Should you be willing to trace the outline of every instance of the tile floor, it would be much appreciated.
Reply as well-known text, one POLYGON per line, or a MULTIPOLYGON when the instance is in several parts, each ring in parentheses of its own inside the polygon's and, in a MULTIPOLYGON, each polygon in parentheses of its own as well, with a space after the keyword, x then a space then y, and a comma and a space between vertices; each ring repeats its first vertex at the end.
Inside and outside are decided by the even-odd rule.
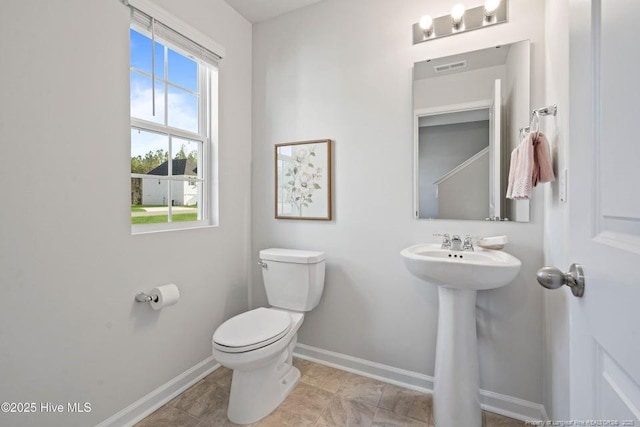
MULTIPOLYGON (((251 426, 266 427, 353 427, 357 426, 372 427, 433 427, 431 395, 410 390, 322 365, 296 358, 293 363, 300 370, 302 375, 299 383, 283 403, 273 413, 251 426)), ((219 427, 236 426, 225 417, 231 381, 231 371, 225 368, 219 368, 136 425, 136 427, 219 427)), ((483 411, 484 427, 502 427, 525 426, 524 422, 483 411)))

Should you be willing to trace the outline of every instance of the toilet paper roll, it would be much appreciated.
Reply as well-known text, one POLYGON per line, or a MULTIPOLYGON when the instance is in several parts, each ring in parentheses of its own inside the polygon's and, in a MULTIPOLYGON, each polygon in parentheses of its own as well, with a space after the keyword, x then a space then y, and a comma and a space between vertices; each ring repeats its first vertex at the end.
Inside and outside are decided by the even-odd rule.
POLYGON ((164 307, 170 306, 176 304, 180 297, 180 293, 177 286, 174 284, 167 284, 169 285, 160 286, 155 288, 151 291, 152 301, 150 302, 151 306, 154 310, 158 310, 164 307))

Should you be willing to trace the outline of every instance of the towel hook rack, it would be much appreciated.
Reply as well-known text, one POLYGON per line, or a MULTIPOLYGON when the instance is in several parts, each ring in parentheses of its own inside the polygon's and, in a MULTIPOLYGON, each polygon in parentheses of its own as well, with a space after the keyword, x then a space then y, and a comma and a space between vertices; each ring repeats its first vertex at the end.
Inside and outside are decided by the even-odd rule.
POLYGON ((537 109, 532 110, 532 115, 537 113, 538 115, 543 116, 551 115, 554 116, 557 114, 557 106, 558 105, 554 104, 549 106, 537 109))
POLYGON ((533 123, 533 119, 537 117, 538 119, 538 131, 539 129, 539 120, 541 116, 550 116, 548 115, 555 116, 558 108, 556 103, 552 105, 532 110, 530 122, 529 126, 524 127, 520 129, 520 138, 522 139, 526 133, 530 132, 533 123))

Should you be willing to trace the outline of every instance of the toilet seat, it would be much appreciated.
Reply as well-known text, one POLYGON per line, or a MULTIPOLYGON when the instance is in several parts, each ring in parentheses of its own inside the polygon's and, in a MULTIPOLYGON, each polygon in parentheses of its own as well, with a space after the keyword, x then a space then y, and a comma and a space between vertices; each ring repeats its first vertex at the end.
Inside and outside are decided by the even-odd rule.
POLYGON ((237 353, 251 351, 268 345, 279 340, 288 333, 291 328, 292 322, 290 314, 284 311, 265 308, 261 307, 238 315, 224 322, 215 332, 213 336, 213 346, 220 351, 228 353, 237 353))

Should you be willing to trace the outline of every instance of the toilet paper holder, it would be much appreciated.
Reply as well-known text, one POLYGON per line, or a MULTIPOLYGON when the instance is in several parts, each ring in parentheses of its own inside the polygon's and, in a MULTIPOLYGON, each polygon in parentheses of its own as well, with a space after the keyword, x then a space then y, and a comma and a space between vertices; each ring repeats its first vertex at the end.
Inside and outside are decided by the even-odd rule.
POLYGON ((141 292, 135 295, 135 301, 140 303, 151 302, 157 302, 158 300, 158 296, 156 295, 151 295, 141 292))
POLYGON ((152 309, 157 310, 174 305, 177 303, 180 297, 180 292, 178 288, 174 283, 158 286, 154 288, 148 293, 139 292, 135 297, 135 301, 141 303, 149 303, 152 309))

